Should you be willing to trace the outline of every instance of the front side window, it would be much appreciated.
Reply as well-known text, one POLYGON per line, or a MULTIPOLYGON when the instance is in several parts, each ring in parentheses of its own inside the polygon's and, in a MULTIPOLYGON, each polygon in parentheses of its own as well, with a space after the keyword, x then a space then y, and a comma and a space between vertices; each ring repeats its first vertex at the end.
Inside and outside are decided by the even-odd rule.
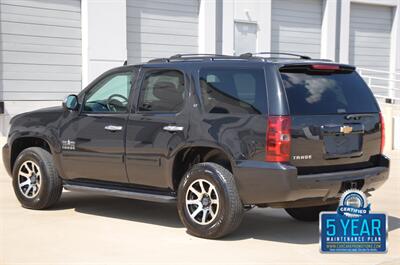
POLYGON ((200 84, 202 92, 203 104, 206 112, 211 113, 249 114, 261 114, 267 112, 267 108, 266 87, 264 73, 263 69, 226 69, 217 68, 213 69, 202 69, 200 72, 200 84))
POLYGON ((146 73, 142 83, 139 102, 139 111, 168 112, 177 112, 182 109, 184 102, 184 77, 181 72, 174 70, 157 70, 146 73))
POLYGON ((101 81, 93 88, 88 92, 84 105, 84 112, 127 112, 128 108, 128 101, 131 88, 132 84, 132 72, 127 72, 125 73, 118 73, 107 77, 101 81))

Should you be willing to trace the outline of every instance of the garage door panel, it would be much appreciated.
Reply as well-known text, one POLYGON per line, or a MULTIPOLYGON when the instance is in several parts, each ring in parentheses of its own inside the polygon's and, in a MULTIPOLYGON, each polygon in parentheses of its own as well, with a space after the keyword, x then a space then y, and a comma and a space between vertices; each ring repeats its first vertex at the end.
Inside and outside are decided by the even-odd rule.
POLYGON ((3 50, 7 51, 28 52, 38 52, 55 53, 66 54, 75 55, 79 55, 80 57, 81 52, 81 48, 79 47, 53 46, 49 45, 28 44, 24 44, 8 42, 3 42, 2 47, 3 50))
POLYGON ((67 0, 69 1, 61 0, 53 0, 49 1, 49 0, 45 1, 19 0, 2 0, 2 3, 7 4, 18 6, 27 7, 31 7, 43 9, 58 10, 77 12, 79 13, 80 11, 80 1, 78 0, 67 0))
POLYGON ((15 14, 4 13, 6 14, 2 14, 1 21, 10 22, 21 23, 46 25, 59 26, 65 26, 65 24, 67 24, 72 27, 79 28, 80 28, 81 24, 79 20, 74 20, 58 18, 46 17, 31 16, 27 15, 15 14))
POLYGON ((182 5, 183 0, 180 4, 171 4, 171 2, 155 2, 151 1, 135 0, 128 0, 127 2, 127 6, 130 7, 136 8, 151 9, 155 9, 163 11, 164 10, 177 12, 176 11, 187 13, 197 13, 196 10, 195 6, 187 5, 182 5))
POLYGON ((56 54, 52 53, 45 53, 21 52, 7 51, 3 51, 1 55, 2 62, 11 63, 11 62, 16 63, 22 63, 39 64, 45 62, 49 64, 66 65, 72 65, 81 66, 81 55, 56 54))
POLYGON ((2 90, 0 95, 3 100, 62 100, 67 94, 79 92, 81 88, 81 65, 82 61, 81 48, 80 1, 76 0, 58 0, 52 1, 38 0, 34 1, 24 0, 15 1, 5 0, 0 0, 0 15, 1 19, 0 34, 0 63, 2 69, 0 79, 2 90))
POLYGON ((280 16, 281 17, 288 17, 293 18, 291 17, 298 18, 309 19, 309 13, 311 13, 315 15, 317 15, 319 14, 321 10, 313 12, 309 10, 309 12, 305 13, 306 14, 297 11, 297 10, 292 8, 288 9, 283 9, 278 7, 274 7, 273 11, 273 15, 275 15, 278 20, 280 16))
POLYGON ((80 82, 81 78, 81 74, 79 73, 72 74, 68 73, 46 73, 36 72, 38 73, 26 72, 19 71, 15 72, 5 72, 3 75, 3 79, 8 80, 37 80, 44 81, 42 80, 63 81, 67 80, 71 81, 75 81, 80 82))
POLYGON ((147 34, 175 35, 196 37, 195 38, 197 39, 197 34, 190 29, 184 29, 176 28, 175 32, 171 34, 170 28, 162 27, 158 27, 154 26, 150 27, 146 26, 141 26, 140 28, 136 27, 130 27, 128 31, 129 32, 133 34, 133 35, 142 33, 147 34))
POLYGON ((2 22, 0 28, 1 32, 6 34, 27 35, 34 36, 55 37, 66 38, 70 38, 81 39, 81 32, 80 28, 67 27, 53 26, 42 25, 30 24, 17 23, 9 22, 2 22))
POLYGON ((23 98, 26 100, 31 101, 58 101, 61 99, 65 98, 65 95, 73 92, 66 91, 60 92, 52 92, 54 91, 48 92, 36 92, 32 93, 28 92, 14 92, 5 91, 2 96, 4 101, 5 100, 9 100, 10 101, 15 100, 19 100, 23 98))
POLYGON ((322 1, 318 0, 272 0, 272 35, 271 50, 275 52, 288 52, 309 55, 313 57, 320 57, 321 43, 322 10, 322 1))
POLYGON ((295 12, 297 9, 299 12, 297 13, 301 13, 300 11, 301 11, 305 10, 307 14, 308 13, 312 13, 319 14, 321 10, 319 5, 315 3, 319 1, 320 0, 276 0, 276 2, 282 2, 280 3, 274 3, 275 0, 273 0, 274 10, 287 10, 285 11, 295 12))
MULTIPOLYGON (((319 53, 320 49, 321 48, 317 45, 311 44, 302 44, 303 48, 304 49, 310 52, 317 53, 319 53)), ((282 42, 281 45, 286 50, 293 50, 297 49, 299 44, 295 43, 288 43, 282 42)))
POLYGON ((310 25, 315 26, 315 18, 311 16, 290 16, 286 14, 286 15, 279 16, 276 14, 274 15, 277 17, 273 21, 280 22, 284 25, 293 25, 293 23, 296 23, 296 25, 310 25))
MULTIPOLYGON (((191 1, 184 0, 186 1, 178 0, 147 0, 145 1, 156 5, 161 3, 165 3, 174 5, 180 5, 189 6, 193 8, 195 8, 199 6, 199 1, 202 1, 200 0, 189 0, 191 1)), ((133 0, 134 1, 141 1, 139 0, 133 0)), ((128 1, 132 1, 132 0, 128 0, 128 1)))
POLYGON ((375 21, 375 19, 387 19, 391 20, 388 17, 388 13, 392 12, 391 7, 386 6, 374 5, 362 4, 356 3, 352 3, 351 6, 351 15, 354 15, 354 17, 358 17, 369 18, 373 17, 375 21))
POLYGON ((142 18, 134 18, 128 17, 127 20, 127 25, 128 29, 139 29, 143 27, 150 27, 155 28, 157 27, 162 28, 169 29, 172 27, 182 30, 187 30, 192 31, 194 27, 195 27, 197 22, 193 22, 185 23, 177 21, 169 20, 168 19, 168 23, 159 23, 162 22, 166 22, 163 20, 150 19, 142 18))
POLYGON ((364 36, 360 35, 354 36, 350 38, 350 47, 354 47, 356 41, 358 47, 374 47, 379 46, 383 48, 390 48, 390 37, 384 37, 377 39, 379 38, 372 38, 367 34, 364 36))
POLYGON ((388 71, 390 62, 390 45, 392 22, 392 17, 393 11, 391 7, 356 3, 352 3, 350 10, 350 31, 349 62, 359 67, 388 71))
POLYGON ((127 11, 129 15, 129 17, 137 18, 156 19, 164 21, 190 22, 194 23, 197 22, 197 17, 193 17, 196 15, 189 16, 189 14, 183 14, 182 12, 174 11, 166 11, 150 9, 143 9, 131 7, 127 7, 127 11))
POLYGON ((388 24, 390 23, 384 24, 367 23, 368 27, 367 29, 365 23, 352 23, 350 29, 363 31, 367 30, 372 31, 374 31, 378 33, 380 32, 389 33, 391 32, 391 27, 388 27, 388 24))
POLYGON ((168 43, 172 43, 176 42, 177 43, 184 42, 189 45, 196 45, 197 43, 197 36, 189 36, 170 34, 161 34, 143 33, 129 32, 128 33, 130 36, 131 34, 130 39, 136 40, 134 39, 139 39, 142 41, 140 42, 149 43, 162 43, 166 45, 168 45, 168 43))
POLYGON ((285 34, 289 36, 294 33, 300 33, 307 34, 307 39, 310 35, 310 37, 317 37, 317 35, 319 40, 320 38, 321 31, 318 29, 311 27, 303 27, 299 28, 295 26, 287 24, 286 26, 282 25, 274 25, 272 28, 272 33, 274 34, 278 33, 283 34, 285 34))
POLYGON ((75 20, 80 21, 81 17, 81 14, 77 12, 62 11, 58 10, 44 9, 28 7, 23 6, 19 6, 4 4, 3 5, 1 1, 0 7, 1 9, 1 13, 7 13, 25 15, 41 17, 53 18, 57 18, 69 20, 75 20))
POLYGON ((9 72, 25 74, 32 73, 34 74, 39 73, 50 74, 57 73, 68 74, 81 75, 81 67, 61 65, 38 64, 14 63, 3 63, 2 65, 3 75, 7 74, 9 72))
POLYGON ((80 81, 72 81, 42 80, 2 80, 4 85, 4 92, 24 92, 29 93, 42 92, 46 92, 50 93, 55 92, 68 92, 72 93, 76 92, 80 90, 80 81))
MULTIPOLYGON (((371 21, 371 17, 352 17, 352 21, 356 23, 362 23, 360 24, 368 23, 368 25, 371 21)), ((391 23, 391 19, 385 18, 375 18, 374 16, 374 24, 379 25, 388 25, 386 24, 391 23)))
POLYGON ((156 4, 157 1, 127 1, 127 28, 128 60, 129 63, 136 63, 158 57, 168 57, 176 53, 198 53, 198 0, 193 0, 181 2, 177 1, 162 1, 156 4))
POLYGON ((77 39, 57 38, 45 37, 26 35, 1 34, 2 39, 2 43, 18 43, 23 44, 44 45, 64 47, 75 47, 80 48, 81 46, 81 39, 77 39))

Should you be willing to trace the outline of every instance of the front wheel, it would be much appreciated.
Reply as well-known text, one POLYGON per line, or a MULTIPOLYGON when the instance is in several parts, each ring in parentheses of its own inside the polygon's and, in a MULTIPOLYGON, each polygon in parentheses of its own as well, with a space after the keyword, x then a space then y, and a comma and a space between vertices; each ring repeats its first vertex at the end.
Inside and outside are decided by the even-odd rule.
POLYGON ((178 191, 178 212, 181 220, 187 229, 188 233, 198 237, 213 239, 220 238, 227 235, 232 232, 240 225, 243 215, 243 206, 239 196, 233 176, 226 168, 214 163, 201 163, 193 166, 187 173, 181 182, 178 191))
POLYGON ((23 207, 31 209, 45 209, 55 204, 59 199, 61 195, 63 186, 62 181, 55 168, 51 154, 47 151, 38 147, 31 147, 22 151, 17 158, 13 170, 13 187, 17 198, 23 207))
POLYGON ((336 204, 325 205, 319 206, 306 207, 296 208, 287 208, 285 209, 287 213, 295 219, 301 221, 310 222, 314 222, 319 220, 319 216, 320 212, 325 211, 335 211, 338 206, 337 202, 336 204))

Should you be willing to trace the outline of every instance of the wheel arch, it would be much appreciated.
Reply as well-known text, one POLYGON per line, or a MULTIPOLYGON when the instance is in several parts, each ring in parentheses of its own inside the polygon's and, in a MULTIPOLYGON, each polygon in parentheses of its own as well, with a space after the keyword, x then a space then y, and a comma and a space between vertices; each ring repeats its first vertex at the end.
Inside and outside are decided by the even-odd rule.
POLYGON ((35 136, 23 136, 13 139, 13 140, 10 146, 10 168, 12 172, 16 160, 19 154, 24 150, 30 147, 39 147, 47 151, 52 154, 53 154, 53 152, 48 140, 43 137, 35 136))
POLYGON ((224 167, 231 172, 232 172, 235 162, 232 156, 221 147, 213 145, 197 145, 195 146, 186 146, 181 148, 175 155, 172 163, 171 182, 173 190, 176 191, 179 185, 180 181, 189 168, 193 165, 198 163, 207 162, 213 162, 220 165, 224 167))

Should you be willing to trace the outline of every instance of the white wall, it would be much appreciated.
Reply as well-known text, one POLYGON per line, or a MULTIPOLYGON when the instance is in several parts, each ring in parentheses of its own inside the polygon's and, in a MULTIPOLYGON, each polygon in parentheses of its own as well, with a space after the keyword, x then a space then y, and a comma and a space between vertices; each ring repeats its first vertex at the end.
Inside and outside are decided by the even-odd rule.
POLYGON ((92 80, 105 71, 114 67, 121 66, 127 58, 126 19, 126 0, 82 0, 82 55, 83 59, 82 70, 82 83, 84 87, 92 80))

